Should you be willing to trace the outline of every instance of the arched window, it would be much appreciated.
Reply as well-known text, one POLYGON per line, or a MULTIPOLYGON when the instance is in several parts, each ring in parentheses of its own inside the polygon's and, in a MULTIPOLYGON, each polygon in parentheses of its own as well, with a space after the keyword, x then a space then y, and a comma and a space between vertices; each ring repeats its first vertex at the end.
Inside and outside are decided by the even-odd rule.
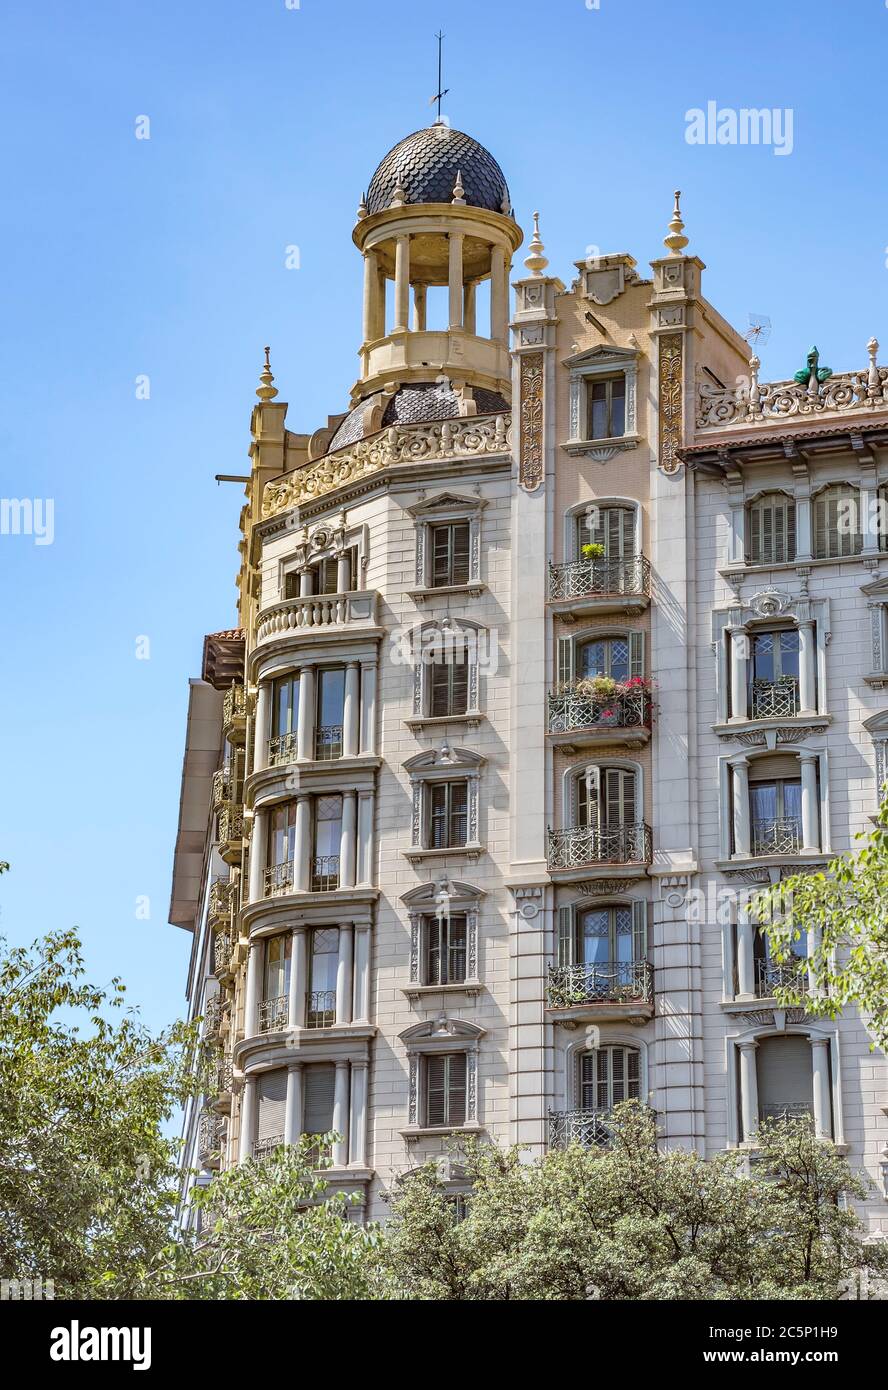
POLYGON ((582 770, 576 782, 577 825, 585 827, 616 830, 635 826, 637 816, 637 802, 636 773, 632 770, 617 768, 593 766, 582 770))
POLYGON ((578 1085, 580 1108, 588 1111, 607 1112, 622 1101, 640 1098, 641 1072, 639 1050, 630 1046, 612 1045, 580 1053, 578 1085))
POLYGON ((605 560, 630 560, 636 557, 636 510, 633 506, 613 505, 598 506, 593 504, 577 516, 577 557, 584 558, 583 547, 590 544, 603 546, 605 560))
POLYGON ((783 492, 769 492, 754 500, 748 507, 748 562, 754 564, 773 564, 793 561, 796 556, 796 511, 795 502, 783 492))
POLYGON ((845 484, 836 484, 823 489, 816 497, 814 503, 814 554, 816 558, 834 558, 858 554, 863 548, 862 524, 859 491, 856 487, 845 484))

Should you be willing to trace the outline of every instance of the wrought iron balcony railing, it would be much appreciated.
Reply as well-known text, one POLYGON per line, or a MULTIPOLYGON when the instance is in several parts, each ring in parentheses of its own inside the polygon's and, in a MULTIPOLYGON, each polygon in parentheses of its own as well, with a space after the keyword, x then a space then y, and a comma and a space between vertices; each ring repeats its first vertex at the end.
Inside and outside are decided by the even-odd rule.
POLYGON ((273 767, 294 762, 297 756, 297 733, 294 731, 272 737, 268 744, 268 764, 273 767))
POLYGON ((805 961, 799 958, 792 961, 778 962, 767 960, 758 960, 756 964, 756 992, 758 997, 773 997, 779 989, 787 989, 804 992, 808 991, 808 973, 805 961))
POLYGON ((222 1056, 218 1061, 214 1072, 215 1092, 217 1096, 231 1091, 233 1082, 233 1062, 230 1056, 222 1056))
POLYGON ((261 1139, 255 1141, 253 1147, 253 1160, 260 1161, 267 1159, 275 1150, 283 1145, 285 1141, 283 1133, 261 1139))
POLYGON ((573 869, 601 863, 648 864, 652 862, 652 829, 644 823, 613 827, 576 827, 558 830, 549 829, 547 857, 549 870, 573 869))
POLYGON ((568 966, 549 966, 548 995, 549 1006, 554 1009, 564 1009, 586 1004, 649 1003, 653 1000, 653 974, 650 962, 643 960, 631 962, 615 962, 568 966))
POLYGON ((335 1012, 336 994, 334 990, 329 991, 317 991, 309 992, 306 996, 306 1028, 320 1028, 331 1027, 335 1022, 335 1012))
POLYGON ((651 704, 649 693, 644 687, 619 693, 609 697, 592 694, 580 686, 573 686, 550 692, 548 699, 548 729, 551 734, 592 729, 623 728, 649 728, 651 704))
POLYGON ((264 1000, 259 1004, 258 1017, 259 1031, 263 1033, 283 1030, 287 1028, 289 1016, 289 1001, 287 993, 264 1000))
POLYGON ((582 1108, 566 1111, 549 1111, 549 1129, 548 1142, 550 1148, 563 1149, 574 1143, 586 1148, 607 1146, 611 1141, 611 1132, 607 1124, 608 1112, 582 1108))
POLYGON ((318 726, 315 732, 315 760, 334 760, 342 757, 343 749, 343 727, 340 725, 318 726))
POLYGON ((790 1119, 805 1116, 813 1118, 813 1103, 802 1101, 789 1101, 781 1103, 762 1103, 759 1107, 759 1120, 775 1120, 790 1119))
POLYGON ((802 829, 800 819, 783 817, 755 820, 752 825, 752 851, 754 855, 796 854, 800 851, 802 843, 802 829))
POLYGON ((247 708, 247 700, 245 687, 241 684, 233 684, 226 692, 223 698, 222 715, 223 729, 228 737, 235 735, 242 734, 245 728, 247 708))
POLYGON ((232 845, 239 842, 243 839, 243 810, 241 806, 229 802, 224 804, 218 815, 218 842, 223 845, 232 845))
POLYGON ((295 867, 292 861, 287 861, 264 869, 264 888, 265 896, 280 896, 294 891, 295 873, 295 867))
POLYGON ((206 1112, 200 1116, 198 1129, 198 1155, 201 1162, 206 1162, 220 1156, 225 1143, 227 1128, 224 1117, 210 1112, 206 1112))
POLYGON ((594 597, 627 596, 648 597, 650 593, 650 563, 646 557, 640 556, 627 559, 610 560, 604 559, 582 559, 566 564, 549 564, 549 600, 554 601, 594 597))
POLYGON ((203 1035, 208 1038, 219 1036, 224 1015, 224 1004, 221 994, 215 994, 206 1001, 204 1009, 203 1035))
POLYGON ((218 921, 226 920, 230 917, 235 885, 228 880, 220 879, 213 882, 210 887, 209 904, 209 918, 218 921))
POLYGON ((772 682, 757 678, 752 684, 752 717, 756 719, 794 717, 798 714, 798 686, 796 680, 772 682))
POLYGON ((312 861, 311 884, 311 891, 316 892, 334 891, 339 888, 340 860, 340 855, 330 855, 326 856, 315 856, 312 861))
POLYGON ((234 933, 227 931, 223 931, 215 934, 213 946, 214 954, 214 969, 216 973, 227 971, 235 943, 234 933))
POLYGON ((213 808, 219 810, 227 803, 240 801, 240 789, 237 782, 236 769, 230 765, 225 765, 214 773, 212 783, 213 808))

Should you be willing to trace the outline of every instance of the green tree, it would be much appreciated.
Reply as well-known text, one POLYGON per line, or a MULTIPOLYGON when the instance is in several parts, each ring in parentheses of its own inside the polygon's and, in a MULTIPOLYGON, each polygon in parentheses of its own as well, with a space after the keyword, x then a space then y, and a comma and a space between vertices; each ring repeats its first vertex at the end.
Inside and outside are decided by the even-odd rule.
POLYGON ((194 1030, 181 1024, 153 1037, 132 1012, 123 1012, 125 990, 117 979, 106 989, 86 983, 79 941, 73 932, 59 931, 27 947, 8 949, 0 941, 0 1276, 53 1279, 57 1298, 130 1297, 139 1286, 141 1275, 167 1243, 178 1191, 177 1143, 165 1137, 162 1129, 196 1083, 190 1077, 194 1030))
POLYGON ((888 796, 882 801, 876 827, 871 833, 857 836, 863 845, 859 852, 832 860, 824 873, 795 875, 756 896, 753 913, 767 933, 773 959, 791 964, 793 941, 807 931, 811 990, 801 975, 796 986, 780 990, 780 1002, 804 1007, 809 1013, 835 1018, 846 1004, 857 1005, 874 1044, 888 1052, 888 830, 888 796))
POLYGON ((427 1299, 615 1299, 620 1300, 833 1298, 852 1271, 868 1266, 881 1269, 888 1251, 866 1245, 860 1220, 839 1201, 842 1193, 861 1198, 866 1189, 832 1147, 818 1142, 808 1121, 797 1119, 764 1126, 751 1176, 744 1176, 738 1155, 720 1154, 707 1161, 684 1151, 658 1149, 653 1113, 632 1101, 614 1110, 611 1147, 550 1152, 535 1162, 523 1161, 519 1150, 469 1145, 463 1158, 471 1185, 467 1216, 461 1220, 431 1164, 392 1194, 393 1221, 387 1232, 384 1261, 394 1284, 404 1297, 427 1299))

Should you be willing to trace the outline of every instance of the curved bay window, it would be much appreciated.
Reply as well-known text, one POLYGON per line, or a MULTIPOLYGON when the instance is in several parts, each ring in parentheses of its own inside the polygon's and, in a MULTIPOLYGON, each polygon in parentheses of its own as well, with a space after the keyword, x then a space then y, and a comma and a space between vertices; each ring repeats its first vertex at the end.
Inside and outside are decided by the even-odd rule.
POLYGON ((317 698, 317 718, 314 755, 317 760, 332 760, 342 756, 345 689, 345 671, 343 667, 321 669, 318 675, 317 698))
POLYGON ((298 672, 274 680, 272 687, 272 713, 271 736, 269 747, 269 762, 271 766, 292 761, 296 758, 300 684, 298 672))
POLYGON ((276 1031, 287 1027, 288 1021, 291 960, 291 935, 289 932, 268 938, 265 942, 264 957, 263 997, 259 1007, 259 1032, 276 1031))
POLYGON ((339 884, 343 799, 341 794, 319 795, 314 802, 313 853, 311 871, 311 892, 333 891, 339 884))
POLYGON ((310 934, 308 991, 306 1005, 306 1027, 313 1028, 331 1027, 335 1021, 336 992, 339 952, 339 927, 314 929, 310 934))
POLYGON ((754 631, 750 640, 750 659, 748 667, 750 686, 749 692, 752 718, 794 717, 799 711, 800 638, 798 628, 754 631))
POLYGON ((271 807, 269 820, 268 859, 265 878, 266 892, 272 894, 289 891, 293 885, 296 837, 296 803, 292 801, 271 807))
POLYGON ((846 484, 834 484, 820 491, 814 500, 813 512, 814 520, 814 557, 819 558, 837 558, 859 554, 863 547, 862 522, 859 489, 846 484))
POLYGON ((749 505, 747 515, 748 537, 748 562, 752 564, 774 564, 794 561, 796 554, 796 508, 794 500, 782 492, 770 492, 759 497, 749 505))

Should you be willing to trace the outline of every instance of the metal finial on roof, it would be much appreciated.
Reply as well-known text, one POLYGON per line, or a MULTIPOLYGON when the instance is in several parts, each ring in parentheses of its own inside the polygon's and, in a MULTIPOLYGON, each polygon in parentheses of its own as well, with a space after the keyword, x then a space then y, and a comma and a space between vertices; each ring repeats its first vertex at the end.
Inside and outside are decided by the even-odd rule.
POLYGON ((260 385, 256 391, 256 396, 263 402, 271 402, 278 394, 278 389, 273 385, 274 379, 270 366, 270 347, 266 346, 264 350, 265 354, 265 364, 260 377, 260 385))
POLYGON ((664 239, 664 244, 668 249, 671 255, 680 255, 684 247, 688 245, 688 238, 683 234, 685 225, 681 217, 680 206, 681 193, 679 189, 674 192, 675 203, 672 218, 669 224, 668 234, 664 239))
POLYGON ((444 33, 439 31, 436 37, 438 44, 438 88, 436 93, 430 100, 430 105, 437 103, 437 108, 436 125, 442 122, 441 104, 443 97, 447 95, 450 89, 442 89, 442 60, 444 33))
POLYGON ((541 239, 539 224, 539 213, 535 211, 533 215, 534 221, 533 237, 529 245, 529 253, 523 262, 533 276, 540 277, 549 263, 544 253, 544 245, 541 239))

